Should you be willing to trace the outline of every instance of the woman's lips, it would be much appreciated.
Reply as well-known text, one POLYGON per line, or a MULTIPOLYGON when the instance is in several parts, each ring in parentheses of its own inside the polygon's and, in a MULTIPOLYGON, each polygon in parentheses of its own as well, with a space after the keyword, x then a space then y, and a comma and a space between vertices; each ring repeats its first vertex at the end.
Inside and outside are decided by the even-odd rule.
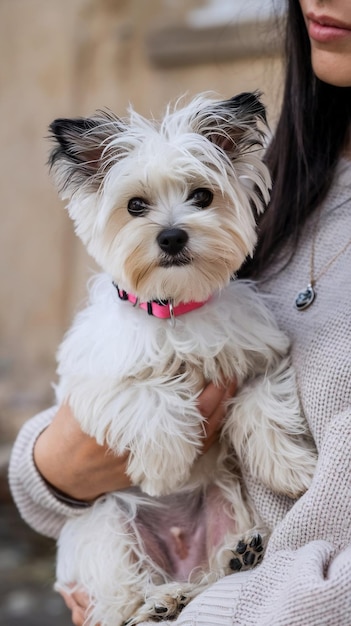
POLYGON ((347 37, 351 37, 351 26, 346 25, 325 16, 318 17, 313 14, 307 14, 307 18, 308 32, 311 39, 323 43, 338 40, 347 37))

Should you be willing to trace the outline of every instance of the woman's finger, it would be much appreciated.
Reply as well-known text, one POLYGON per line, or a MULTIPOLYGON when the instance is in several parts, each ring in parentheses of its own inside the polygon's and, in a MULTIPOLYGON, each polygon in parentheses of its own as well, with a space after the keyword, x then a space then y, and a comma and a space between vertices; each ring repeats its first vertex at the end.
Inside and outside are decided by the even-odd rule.
POLYGON ((225 396, 226 392, 226 386, 217 386, 213 383, 209 383, 202 392, 199 396, 198 401, 198 407, 200 412, 205 418, 209 418, 219 406, 223 400, 225 396))
POLYGON ((83 591, 79 590, 72 591, 72 593, 68 593, 64 590, 60 590, 59 592, 63 598, 67 607, 72 613, 72 621, 75 626, 87 626, 89 622, 86 621, 87 616, 87 612, 89 604, 89 598, 87 594, 83 591))
POLYGON ((76 604, 76 603, 72 595, 62 590, 59 590, 59 593, 62 597, 68 609, 72 611, 76 604))
POLYGON ((205 438, 203 446, 203 452, 206 452, 218 438, 218 434, 222 426, 226 411, 226 403, 235 393, 237 386, 236 381, 232 381, 224 390, 222 394, 222 388, 218 388, 211 384, 207 386, 203 393, 207 392, 205 395, 205 402, 209 401, 206 409, 215 407, 208 417, 204 427, 205 427, 205 438))
POLYGON ((86 625, 85 618, 85 611, 77 605, 73 608, 72 613, 72 623, 76 626, 81 626, 86 625))
POLYGON ((204 389, 198 399, 198 406, 201 413, 205 418, 210 418, 218 409, 220 407, 235 394, 237 387, 236 379, 227 383, 229 385, 217 386, 213 383, 209 383, 204 389))

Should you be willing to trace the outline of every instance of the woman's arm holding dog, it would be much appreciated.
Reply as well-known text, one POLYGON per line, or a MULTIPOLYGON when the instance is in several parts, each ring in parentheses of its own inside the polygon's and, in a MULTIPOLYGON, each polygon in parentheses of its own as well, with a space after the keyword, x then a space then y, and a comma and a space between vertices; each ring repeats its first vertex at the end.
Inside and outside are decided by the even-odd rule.
MULTIPOLYGON (((23 427, 18 436, 14 446, 10 466, 10 482, 12 493, 21 514, 28 524, 41 533, 56 539, 67 517, 80 515, 84 508, 74 507, 58 499, 50 488, 50 484, 68 497, 83 501, 92 501, 103 493, 128 487, 130 483, 125 471, 127 458, 109 455, 105 447, 97 445, 95 440, 83 433, 68 407, 53 407, 28 421, 23 427)), ((199 397, 199 409, 207 420, 206 433, 204 440, 203 451, 207 450, 217 437, 225 413, 224 402, 235 393, 236 384, 232 383, 226 388, 217 388, 210 383, 199 397)))
MULTIPOLYGON (((75 499, 86 501, 92 501, 104 493, 121 490, 130 486, 130 481, 126 473, 127 461, 127 455, 119 457, 111 454, 107 447, 98 445, 95 440, 82 432, 78 423, 74 418, 68 406, 61 406, 49 427, 39 436, 34 449, 34 460, 39 471, 46 481, 60 491, 75 499)), ((199 409, 203 416, 207 418, 206 431, 203 448, 204 453, 215 440, 224 416, 223 401, 232 396, 236 388, 233 383, 226 389, 209 384, 199 397, 199 409)))

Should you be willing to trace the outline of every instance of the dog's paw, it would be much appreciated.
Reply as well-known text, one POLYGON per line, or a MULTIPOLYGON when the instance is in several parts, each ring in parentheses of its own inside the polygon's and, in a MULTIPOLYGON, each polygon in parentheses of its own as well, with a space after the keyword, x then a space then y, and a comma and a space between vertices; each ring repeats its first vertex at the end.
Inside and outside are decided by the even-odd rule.
POLYGON ((240 539, 236 546, 232 551, 233 555, 229 562, 229 567, 232 572, 236 572, 253 568, 262 560, 265 548, 263 535, 258 532, 254 532, 246 535, 240 539))
POLYGON ((147 597, 145 602, 131 618, 124 622, 124 626, 132 626, 148 620, 159 622, 165 620, 171 620, 175 619, 192 598, 192 594, 187 594, 178 584, 176 588, 174 585, 164 585, 151 596, 147 597))

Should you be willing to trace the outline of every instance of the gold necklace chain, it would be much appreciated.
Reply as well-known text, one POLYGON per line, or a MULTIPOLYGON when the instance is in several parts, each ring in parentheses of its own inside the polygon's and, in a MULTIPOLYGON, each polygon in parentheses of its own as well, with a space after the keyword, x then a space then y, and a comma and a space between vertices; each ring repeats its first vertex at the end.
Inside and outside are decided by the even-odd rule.
MULTIPOLYGON (((317 282, 329 269, 332 265, 346 250, 351 244, 351 237, 343 246, 327 263, 316 276, 314 275, 315 269, 315 255, 317 232, 320 220, 321 210, 320 208, 314 226, 312 240, 310 259, 310 281, 306 288, 298 293, 295 299, 295 306, 298 311, 304 310, 310 306, 315 299, 316 295, 314 288, 317 282)), ((334 210, 337 209, 350 200, 348 198, 335 207, 334 210)))

